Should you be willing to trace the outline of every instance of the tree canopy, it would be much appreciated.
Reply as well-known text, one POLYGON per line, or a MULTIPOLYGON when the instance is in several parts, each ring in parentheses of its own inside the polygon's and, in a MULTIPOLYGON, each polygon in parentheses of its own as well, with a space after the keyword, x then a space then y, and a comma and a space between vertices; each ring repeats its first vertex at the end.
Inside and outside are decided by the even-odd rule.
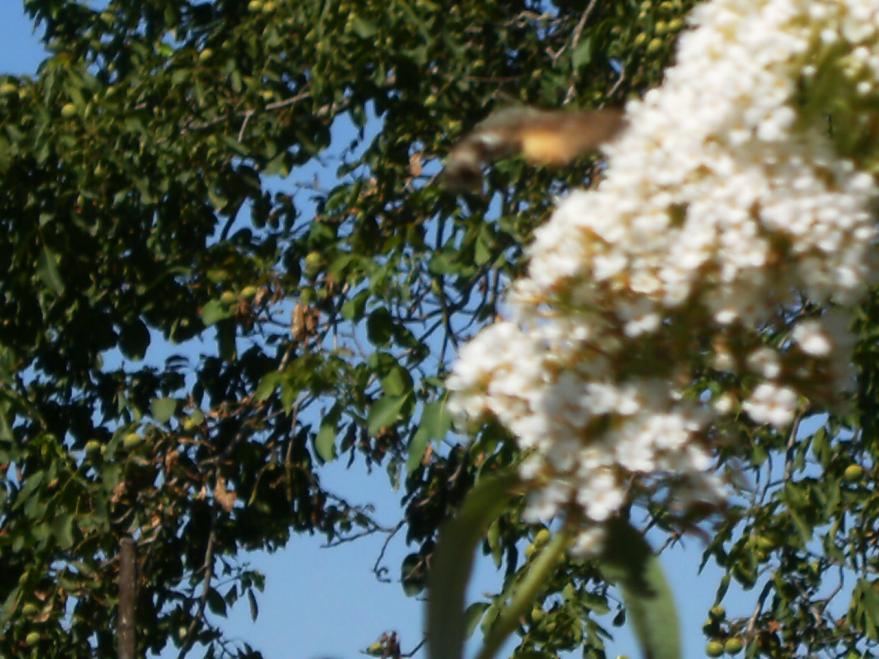
MULTIPOLYGON (((343 500, 321 486, 321 468, 332 460, 375 466, 376 487, 398 488, 406 509, 401 525, 411 552, 399 569, 402 587, 413 596, 425 589, 440 526, 459 508, 474 484, 520 462, 522 455, 501 423, 484 422, 467 441, 452 432, 444 382, 458 348, 502 311, 501 293, 526 267, 523 248, 552 211, 554 195, 588 184, 602 172, 598 160, 585 158, 564 169, 538 168, 510 158, 487 170, 483 193, 460 195, 437 184, 441 162, 456 142, 491 111, 519 103, 549 108, 619 106, 660 83, 692 1, 641 2, 361 0, 111 0, 98 8, 83 0, 24 0, 49 53, 36 75, 0 79, 0 589, 0 655, 103 656, 115 654, 120 546, 133 538, 137 553, 137 653, 206 648, 209 656, 259 657, 259 649, 224 636, 223 615, 243 597, 256 613, 264 578, 240 560, 249 549, 281 550, 293 534, 318 533, 333 541, 377 528, 363 502, 343 500)), ((707 640, 747 639, 752 656, 789 657, 804 653, 862 656, 879 641, 876 464, 877 302, 869 296, 857 315, 859 387, 851 413, 809 408, 813 429, 798 435, 737 419, 737 442, 716 447, 717 469, 739 488, 729 506, 707 517, 684 517, 648 500, 634 516, 675 541, 684 532, 711 529, 704 557, 727 571, 718 587, 718 606, 732 580, 755 593, 751 619, 727 619, 717 607, 704 628, 707 640), (828 603, 844 577, 852 600, 841 611, 828 603)), ((521 636, 516 656, 550 657, 581 646, 584 657, 603 657, 608 632, 596 618, 613 609, 618 625, 626 618, 610 574, 588 561, 566 558, 546 574, 533 609, 512 623, 521 636)), ((523 496, 514 494, 478 543, 504 571, 506 588, 521 583, 546 541, 546 526, 522 520, 523 496)), ((469 609, 473 624, 496 625, 508 592, 469 609)), ((694 390, 711 389, 709 370, 692 383, 694 390)))

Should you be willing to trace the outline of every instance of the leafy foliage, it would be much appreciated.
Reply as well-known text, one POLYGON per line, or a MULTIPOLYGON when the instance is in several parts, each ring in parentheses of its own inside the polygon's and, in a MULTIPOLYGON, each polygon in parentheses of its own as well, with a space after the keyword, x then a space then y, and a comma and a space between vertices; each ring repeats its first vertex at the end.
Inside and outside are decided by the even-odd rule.
MULTIPOLYGON (((458 198, 434 184, 439 162, 456 139, 494 108, 520 102, 542 106, 615 104, 657 82, 690 2, 599 3, 486 0, 459 3, 298 0, 110 0, 101 10, 77 0, 25 0, 26 11, 40 24, 50 54, 35 76, 0 80, 0 500, 0 654, 78 655, 113 654, 118 543, 131 535, 138 545, 138 650, 157 651, 173 641, 184 655, 198 643, 212 655, 258 656, 258 650, 224 637, 222 618, 233 603, 247 597, 254 617, 264 579, 241 559, 244 550, 282 548, 293 533, 321 533, 330 541, 378 528, 365 509, 322 488, 320 466, 341 458, 385 469, 390 484, 404 491, 406 540, 413 548, 402 570, 407 593, 423 589, 438 528, 477 479, 518 460, 497 427, 486 427, 470 445, 448 444, 441 378, 454 347, 495 314, 502 284, 521 267, 521 247, 550 210, 551 194, 588 181, 594 164, 585 161, 561 173, 502 162, 487 175, 488 195, 458 198), (310 179, 319 166, 336 168, 332 184, 310 179)), ((825 428, 795 443, 743 424, 741 445, 722 449, 725 462, 742 461, 758 475, 758 493, 728 512, 706 552, 746 588, 765 583, 754 620, 716 620, 706 632, 714 639, 749 633, 766 656, 858 648, 877 640, 874 459, 876 309, 864 309, 861 416, 828 420, 825 428), (837 618, 822 602, 821 579, 832 566, 859 576, 848 612, 837 618), (783 480, 770 467, 780 456, 786 462, 783 480), (855 462, 865 470, 859 479, 846 470, 855 462)), ((590 565, 563 563, 547 582, 545 598, 521 626, 517 656, 546 656, 581 645, 585 656, 601 657, 608 632, 596 619, 611 610, 611 589, 590 565)), ((523 564, 517 546, 536 532, 518 521, 516 501, 488 530, 485 545, 512 587, 523 564)), ((505 594, 470 608, 470 623, 490 630, 505 594)), ((687 525, 667 511, 652 510, 655 525, 675 536, 687 525)))

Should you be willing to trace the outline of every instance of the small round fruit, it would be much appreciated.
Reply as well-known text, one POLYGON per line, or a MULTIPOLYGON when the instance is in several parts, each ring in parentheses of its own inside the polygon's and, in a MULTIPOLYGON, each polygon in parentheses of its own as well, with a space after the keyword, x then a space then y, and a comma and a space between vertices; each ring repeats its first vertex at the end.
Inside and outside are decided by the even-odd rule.
POLYGON ((35 615, 39 612, 39 608, 35 603, 30 602, 25 604, 22 608, 22 614, 27 617, 31 617, 35 615))
POLYGON ((536 623, 541 621, 545 617, 546 613, 541 607, 535 606, 531 612, 531 620, 536 623))
POLYGON ((220 301, 225 304, 230 304, 236 301, 237 297, 233 291, 229 291, 227 290, 222 293, 220 297, 220 301))
POLYGON ((26 634, 25 641, 26 645, 30 646, 34 646, 38 644, 41 640, 41 636, 39 632, 34 631, 26 634))
POLYGON ((312 276, 318 273, 323 262, 323 258, 320 252, 316 251, 312 251, 306 255, 304 263, 304 270, 307 275, 312 276))
POLYGON ((5 95, 12 95, 18 93, 18 87, 13 83, 8 81, 4 81, 0 86, 0 94, 5 95))
POLYGON ((742 650, 743 646, 742 640, 737 637, 729 637, 725 642, 723 647, 725 652, 732 655, 736 654, 742 650))
POLYGON ((61 116, 64 118, 72 118, 77 114, 77 110, 76 106, 72 103, 67 103, 62 106, 61 111, 61 116))
POLYGON ((712 619, 716 620, 720 620, 725 618, 726 613, 725 608, 721 605, 716 605, 709 610, 709 614, 712 619))
POLYGON ((262 9, 263 13, 271 13, 275 11, 277 7, 275 2, 269 0, 263 4, 262 9))
POLYGON ((707 657, 718 657, 722 655, 724 651, 724 644, 720 641, 716 640, 712 640, 707 643, 705 650, 707 657))
POLYGON ((132 432, 127 434, 123 438, 122 443, 124 448, 131 449, 139 445, 142 441, 142 437, 137 433, 132 432))
POLYGON ((92 455, 99 454, 103 445, 99 440, 95 439, 91 439, 86 442, 85 447, 86 454, 92 455))
POLYGON ((245 299, 252 299, 256 294, 258 289, 254 286, 246 286, 240 290, 240 296, 245 299))
POLYGON ((850 464, 845 470, 843 476, 846 481, 851 482, 856 482, 862 479, 864 473, 864 469, 861 465, 857 464, 850 464))
POLYGON ((259 0, 250 0, 247 6, 248 10, 252 12, 260 12, 263 7, 263 3, 259 0))
POLYGON ((198 60, 203 63, 208 61, 212 58, 214 54, 213 50, 209 48, 206 48, 200 52, 198 56, 198 60))

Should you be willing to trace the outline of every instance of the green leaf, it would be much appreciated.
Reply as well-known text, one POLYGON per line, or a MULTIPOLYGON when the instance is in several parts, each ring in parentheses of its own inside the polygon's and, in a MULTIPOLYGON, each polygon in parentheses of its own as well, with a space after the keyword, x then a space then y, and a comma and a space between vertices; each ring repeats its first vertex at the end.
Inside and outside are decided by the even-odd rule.
POLYGON ((407 474, 411 474, 421 463, 426 449, 430 442, 430 435, 421 428, 419 428, 414 435, 408 447, 406 468, 407 474))
POLYGON ((444 439, 451 427, 451 417, 447 411, 446 398, 425 404, 421 419, 420 427, 424 429, 431 439, 435 439, 439 440, 444 439))
POLYGON ((442 399, 428 403, 424 407, 419 426, 408 447, 407 462, 407 473, 411 474, 421 463, 425 451, 430 441, 443 439, 451 426, 451 418, 446 411, 446 400, 442 399))
POLYGON ((426 585, 425 578, 425 561, 423 556, 417 553, 413 553, 406 556, 401 566, 401 581, 405 594, 410 597, 414 597, 423 591, 426 585))
POLYGON ((588 65, 592 61, 593 47, 592 39, 588 36, 584 36, 572 53, 572 64, 575 71, 580 68, 588 65))
POLYGON ((367 421, 368 432, 372 435, 376 434, 383 428, 392 426, 397 420, 403 407, 409 399, 408 395, 402 396, 385 396, 376 401, 369 410, 367 421))
POLYGON ((461 659, 468 625, 464 604, 466 590, 474 560, 476 548, 486 529, 502 512, 515 493, 520 481, 515 471, 511 470, 481 479, 468 495, 456 516, 441 528, 428 579, 429 594, 427 613, 428 656, 434 659, 461 659))
POLYGON ((7 415, 10 408, 9 404, 4 402, 0 402, 0 440, 5 441, 11 441, 13 437, 12 429, 8 421, 7 415))
POLYGON ((64 293, 65 287, 58 268, 58 257, 44 242, 38 269, 38 273, 42 282, 56 294, 60 296, 64 293))
POLYGON ((206 600, 209 610, 213 613, 224 616, 226 615, 226 603, 221 594, 214 588, 208 588, 206 600))
POLYGON ((146 324, 137 317, 133 322, 126 324, 121 333, 119 340, 119 347, 124 356, 130 359, 137 360, 143 360, 150 343, 150 335, 146 324))
POLYGON ((328 419, 321 424, 318 434, 315 439, 315 448, 320 459, 324 462, 332 461, 336 457, 335 452, 335 441, 337 434, 336 424, 328 419))
POLYGON ((378 31, 377 26, 372 22, 360 16, 355 16, 351 22, 351 29, 357 36, 363 39, 371 39, 378 31))
POLYGON ((680 627, 672 594, 659 561, 642 535, 629 522, 617 519, 607 523, 607 536, 600 563, 602 573, 617 583, 622 593, 627 609, 627 615, 633 626, 644 655, 653 659, 681 659, 680 627))
POLYGON ((465 619, 466 623, 465 634, 466 638, 470 638, 478 625, 485 611, 489 608, 489 604, 485 602, 475 602, 467 607, 465 614, 465 619))
POLYGON ((254 393, 254 399, 258 402, 266 401, 274 392, 282 378, 282 374, 276 371, 268 373, 262 377, 254 393))
POLYGON ((158 423, 165 423, 172 418, 176 410, 177 404, 176 400, 172 398, 158 398, 152 400, 150 404, 151 415, 158 423))
POLYGON ((212 325, 233 315, 228 305, 217 299, 211 300, 202 307, 201 312, 202 322, 207 326, 212 325))
POLYGON ((382 388, 385 394, 395 396, 401 396, 411 391, 413 384, 412 378, 408 371, 399 366, 394 366, 381 381, 382 388))
POLYGON ((54 517, 51 524, 52 533, 59 546, 63 549, 67 549, 72 546, 74 541, 73 534, 73 513, 63 513, 54 517))
POLYGON ((248 588, 246 592, 248 600, 251 619, 252 621, 256 621, 259 613, 259 609, 258 604, 252 589, 248 588))
POLYGON ((377 346, 383 346, 389 342, 393 335, 393 321, 390 313, 385 307, 381 307, 370 314, 367 320, 367 334, 370 342, 377 346))

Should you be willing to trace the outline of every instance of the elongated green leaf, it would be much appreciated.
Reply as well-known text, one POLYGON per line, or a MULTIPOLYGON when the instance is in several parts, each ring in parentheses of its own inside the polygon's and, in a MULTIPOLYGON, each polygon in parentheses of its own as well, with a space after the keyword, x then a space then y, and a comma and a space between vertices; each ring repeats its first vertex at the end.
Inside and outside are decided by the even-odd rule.
POLYGON ((458 659, 462 657, 467 628, 467 618, 464 605, 466 588, 471 573, 477 545, 491 522, 500 515, 514 493, 520 479, 513 470, 482 479, 470 493, 455 518, 446 523, 440 531, 438 545, 433 558, 431 573, 428 580, 429 598, 427 607, 428 655, 433 659, 458 659))
POLYGON ((517 627, 519 619, 532 605, 541 588, 546 584, 568 545, 569 537, 565 532, 559 532, 546 546, 531 564, 519 583, 514 588, 509 604, 502 609, 482 649, 478 655, 478 659, 491 659, 509 636, 517 627))
POLYGON ((601 558, 601 570, 607 577, 616 582, 622 593, 627 609, 627 616, 631 621, 645 657, 649 659, 677 659, 681 657, 680 627, 672 594, 659 561, 642 535, 625 520, 612 520, 607 527, 608 533, 604 551, 601 558))
POLYGON ((40 277, 44 284, 52 290, 56 294, 61 296, 64 292, 65 287, 57 266, 58 257, 48 246, 44 244, 40 260, 38 272, 40 277))
POLYGON ((409 444, 406 467, 407 474, 411 474, 421 463, 423 457, 426 449, 430 441, 430 436, 420 427, 409 444))
POLYGON ((322 424, 318 433, 315 439, 315 448, 320 459, 324 462, 332 461, 335 457, 335 448, 336 430, 335 423, 327 421, 322 424))
POLYGON ((370 409, 367 421, 369 434, 375 434, 381 430, 381 428, 390 426, 398 419, 400 411, 408 399, 408 396, 385 396, 374 403, 370 409))
POLYGON ((282 378, 282 374, 276 371, 268 373, 262 377, 254 393, 254 399, 261 402, 267 400, 274 392, 282 378))

